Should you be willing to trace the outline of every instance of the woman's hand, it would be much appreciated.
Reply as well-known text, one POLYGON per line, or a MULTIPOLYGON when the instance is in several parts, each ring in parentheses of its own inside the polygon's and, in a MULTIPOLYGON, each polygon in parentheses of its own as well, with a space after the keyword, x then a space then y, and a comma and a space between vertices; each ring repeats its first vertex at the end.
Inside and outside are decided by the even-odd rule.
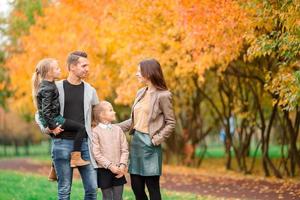
POLYGON ((152 145, 155 146, 156 146, 153 138, 151 140, 152 145))

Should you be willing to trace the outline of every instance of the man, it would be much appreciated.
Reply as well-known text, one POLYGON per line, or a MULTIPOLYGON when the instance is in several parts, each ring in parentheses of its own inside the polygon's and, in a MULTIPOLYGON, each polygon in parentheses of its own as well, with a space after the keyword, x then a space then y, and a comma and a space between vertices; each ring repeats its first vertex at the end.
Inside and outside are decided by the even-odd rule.
MULTIPOLYGON (((67 59, 67 63, 69 72, 68 77, 66 80, 57 81, 56 83, 59 93, 60 109, 60 113, 64 118, 76 121, 85 125, 86 131, 87 133, 83 141, 81 148, 82 159, 92 162, 85 166, 78 167, 81 176, 85 191, 85 200, 92 200, 97 199, 97 176, 94 167, 98 166, 93 158, 91 148, 91 141, 92 137, 91 132, 91 118, 92 106, 93 106, 99 103, 96 91, 92 86, 82 80, 87 76, 89 69, 89 63, 86 52, 77 51, 70 53, 67 59)), ((72 184, 73 170, 70 166, 70 155, 73 150, 74 140, 76 133, 65 131, 59 128, 52 132, 52 148, 51 152, 58 180, 58 199, 63 200, 70 199, 71 186, 72 184)), ((44 133, 49 133, 49 130, 41 128, 44 133)), ((36 117, 38 124, 42 127, 39 122, 36 117)))

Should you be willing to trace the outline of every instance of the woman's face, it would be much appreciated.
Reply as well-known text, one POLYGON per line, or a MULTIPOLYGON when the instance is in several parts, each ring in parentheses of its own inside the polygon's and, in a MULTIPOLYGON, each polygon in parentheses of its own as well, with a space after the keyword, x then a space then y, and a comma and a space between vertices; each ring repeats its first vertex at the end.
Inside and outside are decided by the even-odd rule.
POLYGON ((142 83, 146 83, 147 81, 147 79, 142 76, 141 71, 140 65, 138 65, 137 72, 136 71, 136 76, 139 82, 142 83))

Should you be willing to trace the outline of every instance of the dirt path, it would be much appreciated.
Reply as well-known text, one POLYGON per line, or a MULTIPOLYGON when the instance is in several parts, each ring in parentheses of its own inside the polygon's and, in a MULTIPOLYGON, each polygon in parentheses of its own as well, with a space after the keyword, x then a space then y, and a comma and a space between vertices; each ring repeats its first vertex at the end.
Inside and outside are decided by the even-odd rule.
MULTIPOLYGON (((274 181, 258 180, 242 178, 231 178, 224 176, 211 176, 200 174, 187 174, 181 175, 177 172, 169 172, 172 170, 165 170, 161 180, 161 186, 166 189, 183 192, 188 192, 203 195, 209 195, 217 197, 245 199, 268 200, 282 199, 287 200, 293 200, 300 199, 300 183, 287 182, 283 181, 274 181)), ((4 169, 41 174, 42 175, 47 175, 49 168, 49 166, 45 164, 40 164, 33 162, 29 159, 19 158, 21 159, 16 159, 0 160, 0 169, 4 169)), ((78 170, 75 170, 74 178, 79 178, 78 170)))

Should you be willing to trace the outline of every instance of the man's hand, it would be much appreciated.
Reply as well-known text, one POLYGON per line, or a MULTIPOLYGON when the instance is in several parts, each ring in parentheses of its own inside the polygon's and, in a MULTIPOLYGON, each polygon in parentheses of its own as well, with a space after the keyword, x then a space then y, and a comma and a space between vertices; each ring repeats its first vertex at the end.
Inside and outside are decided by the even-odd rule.
POLYGON ((60 125, 58 126, 54 129, 49 131, 52 133, 56 136, 57 135, 63 131, 65 130, 60 127, 63 125, 60 125))

